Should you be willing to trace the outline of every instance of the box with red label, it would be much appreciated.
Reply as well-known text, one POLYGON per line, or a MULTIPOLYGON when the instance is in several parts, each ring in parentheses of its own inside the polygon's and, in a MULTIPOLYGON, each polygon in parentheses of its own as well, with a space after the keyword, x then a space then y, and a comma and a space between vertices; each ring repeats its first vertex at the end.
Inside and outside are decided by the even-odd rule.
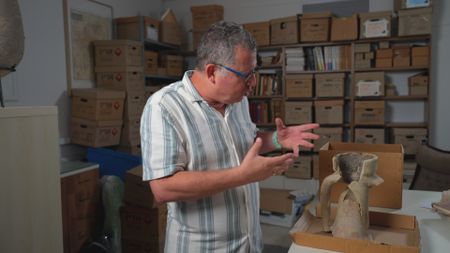
POLYGON ((140 90, 144 89, 145 83, 143 72, 143 68, 134 66, 110 66, 106 67, 95 67, 96 77, 96 86, 100 88, 119 90, 127 91, 140 90))
POLYGON ((99 66, 141 66, 143 65, 142 54, 142 43, 138 41, 124 40, 96 40, 98 41, 93 41, 95 49, 95 63, 96 67, 99 66))
POLYGON ((90 147, 104 147, 118 145, 120 141, 121 130, 122 126, 122 120, 104 121, 96 121, 83 119, 72 117, 71 124, 71 142, 77 144, 90 147))
POLYGON ((96 88, 88 88, 84 89, 80 88, 81 89, 72 89, 72 116, 74 117, 92 120, 122 120, 124 107, 125 91, 120 91, 96 88))

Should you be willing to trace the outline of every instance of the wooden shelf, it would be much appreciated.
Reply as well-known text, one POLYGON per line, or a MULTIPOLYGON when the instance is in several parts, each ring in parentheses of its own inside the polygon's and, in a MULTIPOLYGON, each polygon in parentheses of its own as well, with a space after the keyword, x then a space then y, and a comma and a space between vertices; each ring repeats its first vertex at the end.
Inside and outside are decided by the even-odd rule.
POLYGON ((425 95, 421 96, 417 95, 411 95, 413 96, 407 95, 403 95, 401 96, 381 96, 375 97, 377 96, 365 97, 355 97, 354 100, 357 101, 365 101, 369 100, 371 101, 376 100, 395 101, 410 101, 427 100, 429 96, 425 95))
POLYGON ((394 122, 390 123, 385 123, 386 127, 394 128, 392 127, 405 128, 427 128, 427 123, 423 122, 413 123, 404 123, 398 122, 400 123, 394 122))
POLYGON ((355 72, 371 72, 382 71, 386 72, 397 71, 420 71, 427 70, 430 68, 427 66, 418 66, 420 67, 414 66, 411 66, 407 67, 400 67, 382 68, 369 68, 359 69, 355 69, 355 72))
POLYGON ((389 101, 410 101, 423 100, 427 100, 428 98, 428 96, 426 95, 418 96, 420 95, 403 95, 401 96, 387 96, 383 97, 384 100, 389 101))
POLYGON ((280 98, 280 99, 284 97, 281 95, 273 95, 271 96, 251 96, 247 97, 250 99, 257 100, 263 100, 267 99, 280 98))
POLYGON ((384 41, 397 42, 401 42, 420 41, 426 41, 431 39, 431 35, 415 35, 417 36, 412 36, 394 37, 374 38, 362 39, 354 41, 356 43, 360 43, 377 42, 384 41))
POLYGON ((323 71, 317 70, 311 70, 293 71, 286 71, 285 75, 294 74, 308 74, 325 73, 342 73, 351 72, 351 70, 347 69, 343 69, 345 70, 321 70, 323 71))
MULTIPOLYGON (((428 122, 383 122, 379 124, 358 124, 354 122, 355 106, 355 102, 360 101, 380 101, 388 103, 390 105, 395 105, 405 102, 411 102, 423 104, 426 111, 428 107, 429 95, 408 95, 368 97, 358 97, 354 95, 354 81, 352 78, 354 73, 365 72, 383 72, 387 75, 397 72, 401 75, 411 76, 419 72, 430 72, 431 65, 421 66, 396 67, 384 68, 369 68, 357 69, 355 62, 355 45, 363 43, 369 43, 388 42, 392 45, 404 43, 409 45, 420 44, 431 46, 431 35, 425 35, 421 36, 395 37, 363 39, 351 41, 329 42, 320 42, 302 43, 279 45, 273 45, 261 47, 258 51, 273 51, 277 50, 282 52, 281 59, 287 59, 284 53, 290 49, 298 47, 309 48, 316 47, 322 49, 324 60, 326 63, 324 47, 343 46, 347 45, 351 47, 351 63, 346 65, 337 65, 346 68, 337 70, 299 70, 287 70, 285 60, 282 60, 282 64, 268 65, 262 67, 262 69, 281 68, 283 79, 283 95, 274 97, 274 96, 263 97, 253 96, 248 99, 262 100, 265 99, 270 103, 270 99, 274 98, 281 99, 283 103, 294 101, 303 101, 308 102, 336 100, 344 101, 344 120, 348 121, 343 124, 319 124, 323 127, 341 127, 345 129, 344 141, 350 141, 355 139, 353 130, 356 128, 375 128, 379 129, 394 128, 428 128, 428 122), (286 80, 289 79, 289 75, 316 74, 325 74, 328 73, 345 73, 344 91, 346 95, 343 97, 298 97, 286 95, 286 80)), ((274 128, 275 124, 257 124, 259 127, 274 128)), ((304 53, 304 62, 313 65, 308 60, 311 54, 304 53)), ((410 121, 421 120, 412 115, 410 121)), ((390 106, 386 106, 385 113, 389 114, 390 106)), ((340 56, 340 60, 349 57, 346 53, 345 56, 340 56)), ((311 111, 314 115, 314 106, 311 111)), ((429 115, 428 110, 424 114, 429 115)), ((387 137, 385 141, 390 140, 387 137)), ((313 55, 314 58, 318 56, 313 55)))
POLYGON ((174 76, 158 75, 152 75, 146 74, 145 77, 147 79, 152 79, 169 80, 178 80, 182 78, 179 76, 174 76))
POLYGON ((144 45, 146 49, 159 50, 173 50, 179 52, 180 48, 179 46, 170 44, 164 43, 158 41, 147 39, 144 40, 144 45))
MULTIPOLYGON (((282 68, 282 64, 272 64, 268 65, 263 65, 258 67, 258 69, 269 69, 278 68, 282 68)), ((263 74, 265 73, 260 73, 263 74)))

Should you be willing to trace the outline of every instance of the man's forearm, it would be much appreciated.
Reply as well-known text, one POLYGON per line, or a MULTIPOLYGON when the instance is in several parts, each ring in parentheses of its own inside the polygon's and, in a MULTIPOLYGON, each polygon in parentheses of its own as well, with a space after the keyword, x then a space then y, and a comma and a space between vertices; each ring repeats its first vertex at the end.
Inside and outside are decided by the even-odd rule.
POLYGON ((188 200, 192 200, 210 196, 223 191, 248 183, 241 173, 235 168, 226 169, 217 171, 180 171, 171 176, 150 181, 151 188, 157 202, 161 203, 173 201, 188 200))

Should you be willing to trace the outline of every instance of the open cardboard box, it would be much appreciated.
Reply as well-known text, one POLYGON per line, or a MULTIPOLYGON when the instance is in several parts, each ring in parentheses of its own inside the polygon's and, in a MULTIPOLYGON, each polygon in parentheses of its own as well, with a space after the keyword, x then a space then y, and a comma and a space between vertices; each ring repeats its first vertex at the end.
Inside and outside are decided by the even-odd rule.
MULTIPOLYGON (((326 177, 334 172, 332 166, 332 157, 339 153, 354 151, 371 153, 378 156, 378 164, 377 175, 383 178, 384 182, 377 186, 371 188, 369 192, 369 206, 373 207, 394 208, 402 208, 403 167, 403 160, 404 152, 401 144, 374 144, 348 143, 332 142, 324 145, 319 152, 319 178, 320 186, 326 177)), ((337 202, 339 196, 346 188, 346 184, 342 183, 337 183, 332 186, 330 198, 331 202, 337 202)))
MULTIPOLYGON (((369 232, 372 236, 372 240, 347 239, 343 238, 333 237, 331 233, 327 233, 322 230, 322 219, 313 215, 308 209, 303 214, 291 230, 290 235, 295 244, 304 246, 347 253, 373 253, 420 253, 420 235, 418 223, 415 216, 404 215, 388 213, 376 212, 371 211, 369 215, 370 223, 369 232)), ((336 213, 332 210, 332 216, 336 213)))

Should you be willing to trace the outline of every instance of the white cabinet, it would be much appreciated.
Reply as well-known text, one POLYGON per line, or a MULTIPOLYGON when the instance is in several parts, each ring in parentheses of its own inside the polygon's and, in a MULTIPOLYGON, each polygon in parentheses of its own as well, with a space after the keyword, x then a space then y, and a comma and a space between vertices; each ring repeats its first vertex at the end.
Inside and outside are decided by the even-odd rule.
POLYGON ((56 107, 13 107, 9 108, 0 108, 0 252, 55 253, 63 252, 60 179, 57 111, 56 107))

